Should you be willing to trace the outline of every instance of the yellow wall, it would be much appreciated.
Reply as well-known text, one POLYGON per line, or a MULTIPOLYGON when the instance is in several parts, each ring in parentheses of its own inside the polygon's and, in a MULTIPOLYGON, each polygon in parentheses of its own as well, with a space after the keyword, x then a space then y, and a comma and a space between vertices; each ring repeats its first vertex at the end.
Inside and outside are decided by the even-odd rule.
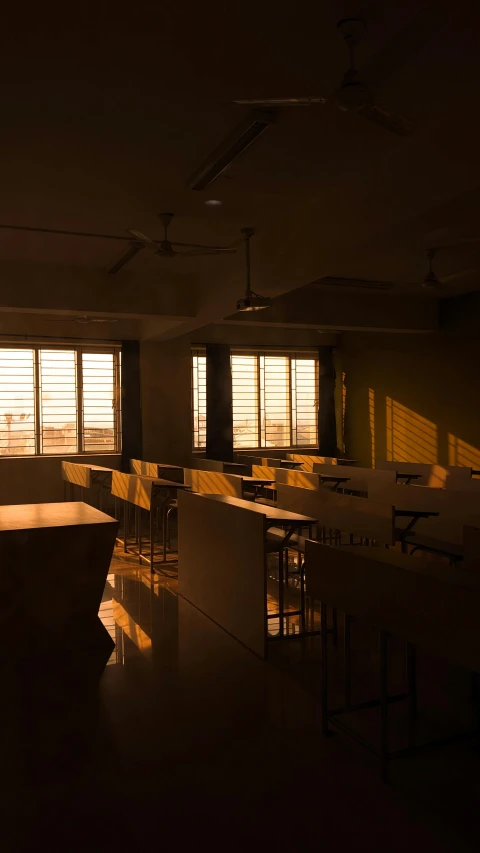
MULTIPOLYGON (((95 464, 115 469, 119 469, 121 456, 117 454, 105 455, 96 455, 74 456, 8 457, 0 458, 0 505, 11 504, 52 502, 60 502, 64 500, 64 482, 61 475, 61 460, 95 464)), ((77 495, 76 500, 81 500, 77 495)))
POLYGON ((422 335, 347 333, 342 336, 341 346, 342 362, 346 375, 346 415, 345 434, 347 455, 369 466, 384 459, 445 464, 469 465, 480 469, 480 379, 479 364, 480 346, 474 336, 457 332, 422 335))

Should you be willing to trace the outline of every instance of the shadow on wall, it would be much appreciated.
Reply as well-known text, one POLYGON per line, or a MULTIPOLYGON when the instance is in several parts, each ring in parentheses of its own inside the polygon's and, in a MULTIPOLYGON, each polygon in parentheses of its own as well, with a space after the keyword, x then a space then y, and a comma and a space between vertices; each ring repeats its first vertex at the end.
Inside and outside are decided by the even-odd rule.
MULTIPOLYGON (((387 396, 385 400, 385 442, 378 452, 378 460, 432 464, 444 464, 469 467, 480 470, 480 449, 466 442, 452 433, 447 433, 448 459, 444 460, 439 459, 439 431, 436 424, 399 402, 387 396)), ((376 428, 375 389, 368 388, 368 413, 371 459, 371 468, 375 467, 377 457, 376 436, 376 428)))

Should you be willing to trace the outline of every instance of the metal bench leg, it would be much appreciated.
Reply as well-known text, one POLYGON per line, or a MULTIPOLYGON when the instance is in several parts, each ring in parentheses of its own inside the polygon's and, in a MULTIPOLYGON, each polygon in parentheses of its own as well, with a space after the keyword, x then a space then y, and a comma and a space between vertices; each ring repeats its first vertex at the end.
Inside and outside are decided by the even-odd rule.
POLYGON ((416 666, 416 647, 410 643, 407 643, 406 652, 407 688, 408 738, 408 745, 413 746, 415 739, 415 726, 417 711, 417 689, 416 666))
POLYGON ((333 640, 333 644, 335 648, 338 646, 338 620, 337 609, 333 607, 332 612, 332 624, 333 640))
POLYGON ((149 512, 149 526, 150 548, 150 569, 153 574, 154 570, 154 510, 151 508, 149 512))
POLYGON ((281 549, 278 553, 278 568, 279 590, 279 635, 284 636, 284 567, 283 552, 281 549))
POLYGON ((322 728, 322 735, 327 737, 329 733, 328 720, 328 663, 327 656, 328 652, 327 633, 328 628, 327 623, 327 608, 325 603, 321 602, 320 610, 321 612, 321 712, 322 718, 321 722, 322 728))
POLYGON ((382 631, 380 633, 380 695, 381 727, 381 743, 380 748, 381 770, 381 775, 382 781, 387 782, 388 778, 388 650, 387 646, 388 636, 386 632, 382 631))
POLYGON ((300 577, 300 586, 301 608, 301 618, 302 632, 305 633, 306 629, 306 613, 305 590, 305 583, 304 562, 300 553, 299 552, 298 558, 298 562, 300 577))
POLYGON ((128 502, 124 499, 124 553, 127 553, 127 541, 128 533, 129 517, 129 513, 128 502))
POLYGON ((346 708, 350 708, 351 704, 351 617, 345 613, 344 616, 344 672, 345 704, 346 708))
POLYGON ((135 507, 135 517, 137 533, 137 537, 139 560, 140 565, 142 561, 141 559, 142 553, 142 525, 141 510, 139 507, 135 507))

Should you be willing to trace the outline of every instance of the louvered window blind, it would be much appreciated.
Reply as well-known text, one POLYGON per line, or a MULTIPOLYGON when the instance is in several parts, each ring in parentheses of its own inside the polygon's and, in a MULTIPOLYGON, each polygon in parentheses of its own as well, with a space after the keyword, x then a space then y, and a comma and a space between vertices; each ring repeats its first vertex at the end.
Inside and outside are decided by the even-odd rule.
POLYGON ((0 456, 44 455, 103 452, 115 452, 120 450, 120 349, 36 345, 28 347, 0 347, 0 456))

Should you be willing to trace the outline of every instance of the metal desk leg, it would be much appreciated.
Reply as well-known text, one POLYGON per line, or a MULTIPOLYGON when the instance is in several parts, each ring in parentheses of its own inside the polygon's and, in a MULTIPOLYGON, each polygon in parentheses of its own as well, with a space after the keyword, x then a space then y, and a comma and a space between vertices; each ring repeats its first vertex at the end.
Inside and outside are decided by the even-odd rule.
POLYGON ((415 726, 417 711, 417 689, 416 666, 416 649, 414 645, 407 643, 406 654, 407 686, 408 724, 408 745, 413 747, 415 739, 415 726))
POLYGON ((162 530, 163 552, 163 560, 166 564, 167 560, 167 517, 166 513, 167 511, 167 507, 166 502, 162 508, 162 530))
POLYGON ((124 499, 124 553, 127 553, 127 539, 128 535, 129 517, 129 507, 128 502, 124 499))
POLYGON ((351 704, 351 617, 345 613, 344 616, 344 675, 345 681, 344 685, 345 689, 345 704, 346 708, 350 708, 351 704))
POLYGON ((325 603, 321 602, 320 610, 321 614, 321 693, 322 735, 327 737, 329 733, 328 720, 328 662, 327 657, 328 653, 327 632, 328 628, 327 623, 327 608, 325 603))
POLYGON ((333 607, 332 612, 332 623, 333 643, 335 649, 338 644, 338 618, 337 609, 333 607))
POLYGON ((300 586, 301 608, 301 618, 302 632, 305 633, 306 629, 306 612, 305 589, 305 582, 304 563, 301 555, 299 552, 298 557, 298 561, 300 577, 300 586))
POLYGON ((381 769, 381 778, 385 783, 388 779, 388 651, 387 646, 388 636, 386 632, 381 631, 379 636, 380 644, 380 699, 381 721, 381 743, 380 747, 381 769))
POLYGON ((284 571, 283 550, 278 551, 278 566, 279 588, 279 636, 284 636, 284 571))
POLYGON ((150 547, 150 569, 153 574, 154 570, 154 515, 155 511, 151 508, 149 512, 149 525, 150 547))
POLYGON ((141 526, 142 528, 141 509, 136 506, 135 509, 135 522, 137 533, 137 537, 139 556, 139 563, 143 562, 142 561, 142 531, 141 526))

